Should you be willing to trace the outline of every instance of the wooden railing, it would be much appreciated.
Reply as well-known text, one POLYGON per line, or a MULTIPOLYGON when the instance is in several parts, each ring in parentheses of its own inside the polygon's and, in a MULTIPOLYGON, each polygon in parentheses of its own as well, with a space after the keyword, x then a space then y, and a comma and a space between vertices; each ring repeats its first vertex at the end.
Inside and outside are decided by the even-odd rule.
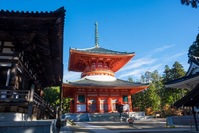
POLYGON ((0 90, 0 101, 3 102, 10 102, 15 101, 24 102, 28 102, 30 97, 29 92, 31 91, 27 90, 0 90))
POLYGON ((18 102, 22 103, 29 102, 34 102, 32 103, 38 105, 47 111, 50 115, 54 115, 55 111, 53 107, 47 102, 42 99, 38 94, 34 93, 33 98, 30 97, 32 97, 31 95, 31 91, 29 90, 0 90, 0 101, 1 103, 16 102, 16 103, 18 102))
POLYGON ((54 115, 55 111, 54 113, 55 110, 50 104, 42 99, 38 94, 34 93, 34 95, 33 102, 43 107, 52 115, 54 115))

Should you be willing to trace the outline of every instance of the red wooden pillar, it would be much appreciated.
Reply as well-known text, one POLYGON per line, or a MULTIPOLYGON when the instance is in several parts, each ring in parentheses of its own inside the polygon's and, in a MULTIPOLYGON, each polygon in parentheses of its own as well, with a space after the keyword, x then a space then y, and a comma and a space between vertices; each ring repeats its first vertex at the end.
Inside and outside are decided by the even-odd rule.
POLYGON ((85 97, 86 101, 86 112, 87 112, 91 111, 89 109, 89 101, 88 94, 88 90, 86 89, 85 97))
POLYGON ((74 106, 73 102, 75 101, 73 100, 71 101, 70 102, 70 113, 74 113, 74 109, 73 111, 74 108, 73 106, 74 106))
POLYGON ((112 112, 112 104, 111 100, 112 100, 109 96, 107 100, 109 101, 107 101, 108 107, 108 112, 112 112))
POLYGON ((77 111, 77 93, 75 91, 74 96, 74 107, 73 105, 74 109, 74 113, 78 112, 77 111))
POLYGON ((96 100, 97 100, 96 103, 97 108, 97 112, 100 112, 100 100, 101 100, 99 96, 98 96, 96 100))
POLYGON ((122 95, 123 97, 122 92, 122 90, 119 90, 119 95, 118 102, 122 104, 123 102, 122 95))
POLYGON ((129 109, 129 111, 132 112, 132 106, 131 95, 128 95, 128 102, 130 111, 129 109))
POLYGON ((96 112, 100 113, 98 112, 100 112, 100 99, 101 101, 100 96, 100 89, 97 89, 97 93, 96 102, 96 112))
POLYGON ((89 99, 86 94, 86 112, 90 112, 89 107, 89 99))

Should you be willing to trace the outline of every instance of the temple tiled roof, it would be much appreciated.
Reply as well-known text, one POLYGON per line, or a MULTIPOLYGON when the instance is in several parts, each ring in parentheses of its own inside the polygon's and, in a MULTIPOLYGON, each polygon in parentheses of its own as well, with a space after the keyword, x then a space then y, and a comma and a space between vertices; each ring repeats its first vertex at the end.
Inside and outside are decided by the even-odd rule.
POLYGON ((192 89, 196 84, 197 86, 197 84, 199 80, 199 73, 197 73, 192 75, 186 76, 185 76, 181 78, 167 82, 166 84, 165 82, 165 86, 169 88, 185 88, 192 89))
POLYGON ((192 55, 188 57, 190 58, 189 59, 188 63, 191 63, 192 62, 198 65, 199 67, 199 57, 198 57, 192 55))
POLYGON ((199 106, 199 83, 195 88, 182 98, 181 99, 174 103, 174 106, 178 107, 187 106, 199 106))
POLYGON ((166 83, 165 84, 166 87, 173 88, 187 88, 192 89, 198 84, 199 76, 199 57, 191 56, 190 55, 188 63, 190 64, 188 71, 187 71, 185 76, 178 79, 173 80, 166 83))
POLYGON ((104 87, 135 87, 148 86, 148 84, 144 84, 136 83, 131 82, 118 79, 117 79, 114 81, 104 81, 106 82, 102 81, 101 82, 99 81, 91 80, 84 78, 81 79, 73 82, 71 82, 65 83, 73 86, 89 86, 104 87))
POLYGON ((134 52, 129 52, 131 53, 126 52, 122 52, 116 51, 111 50, 99 47, 91 47, 93 48, 80 49, 72 48, 70 49, 82 52, 89 53, 104 54, 134 54, 134 52))

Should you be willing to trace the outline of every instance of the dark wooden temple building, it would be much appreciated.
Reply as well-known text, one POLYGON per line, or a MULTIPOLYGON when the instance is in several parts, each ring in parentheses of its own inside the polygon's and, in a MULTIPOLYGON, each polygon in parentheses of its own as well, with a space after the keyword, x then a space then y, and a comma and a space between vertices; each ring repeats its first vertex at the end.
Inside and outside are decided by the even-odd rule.
POLYGON ((64 28, 65 10, 63 7, 57 10, 48 12, 33 12, 13 11, 1 10, 0 13, 0 114, 6 113, 7 114, 19 113, 24 114, 25 119, 43 119, 47 117, 55 117, 55 110, 48 104, 42 99, 42 91, 45 87, 56 86, 62 86, 63 66, 63 34, 64 28))

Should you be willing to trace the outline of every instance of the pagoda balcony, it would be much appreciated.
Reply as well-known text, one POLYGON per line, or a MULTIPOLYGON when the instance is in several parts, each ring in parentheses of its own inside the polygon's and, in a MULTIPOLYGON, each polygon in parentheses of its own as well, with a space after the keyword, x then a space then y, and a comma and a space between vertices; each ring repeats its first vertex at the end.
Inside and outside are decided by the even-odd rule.
POLYGON ((97 75, 106 75, 114 77, 115 75, 116 74, 112 71, 105 68, 97 68, 95 69, 88 70, 84 71, 81 75, 81 78, 86 76, 97 75))

